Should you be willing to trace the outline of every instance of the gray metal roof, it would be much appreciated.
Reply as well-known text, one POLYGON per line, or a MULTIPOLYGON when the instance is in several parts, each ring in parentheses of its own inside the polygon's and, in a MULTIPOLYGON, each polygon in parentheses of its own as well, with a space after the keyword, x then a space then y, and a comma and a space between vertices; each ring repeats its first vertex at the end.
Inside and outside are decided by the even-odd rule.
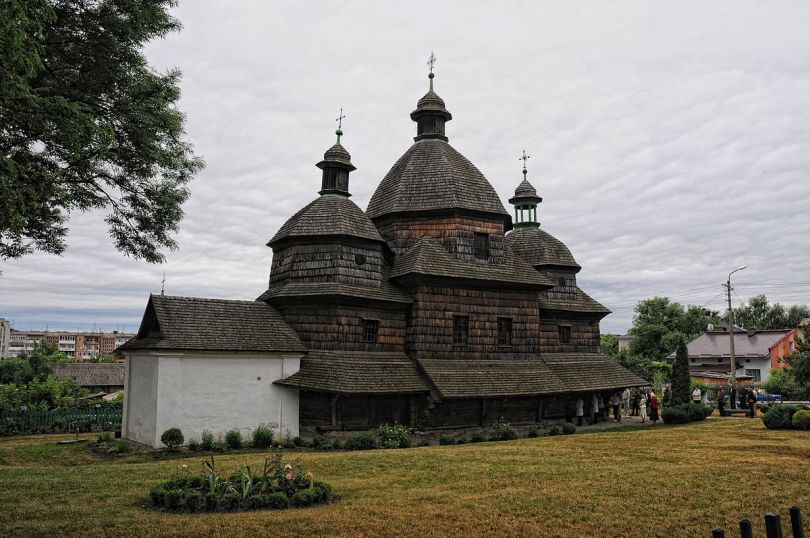
MULTIPOLYGON (((734 332, 735 358, 759 358, 768 355, 770 347, 777 341, 790 332, 789 328, 782 330, 770 330, 751 333, 743 332, 734 332)), ((729 333, 725 331, 708 332, 689 342, 687 346, 690 358, 709 357, 730 357, 730 344, 729 333)), ((674 357, 676 353, 672 353, 669 357, 674 357)))

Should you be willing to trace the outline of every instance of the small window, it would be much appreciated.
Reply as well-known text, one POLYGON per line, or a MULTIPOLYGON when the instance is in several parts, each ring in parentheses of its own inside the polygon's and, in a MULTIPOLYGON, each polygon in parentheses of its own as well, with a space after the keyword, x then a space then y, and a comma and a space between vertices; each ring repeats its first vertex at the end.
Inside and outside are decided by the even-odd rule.
POLYGON ((468 344, 469 324, 469 320, 468 316, 453 316, 453 344, 459 346, 465 346, 468 344))
POLYGON ((379 320, 363 319, 363 343, 376 343, 378 339, 379 325, 379 320))
POLYGON ((499 346, 511 346, 512 342, 512 318, 498 318, 498 337, 497 341, 499 346))
POLYGON ((322 190, 332 190, 336 189, 337 185, 337 170, 333 168, 327 168, 323 174, 323 179, 322 190))
POLYGON ((759 369, 745 369, 745 374, 751 376, 752 376, 752 381, 755 382, 760 382, 761 380, 761 370, 759 369))
POLYGON ((558 280, 558 284, 560 287, 564 287, 566 286, 566 282, 565 278, 561 277, 558 280))
POLYGON ((567 326, 561 325, 559 328, 559 339, 561 344, 571 344, 571 326, 567 326))
POLYGON ((357 265, 361 265, 365 264, 366 260, 366 256, 363 254, 359 253, 355 255, 355 262, 357 265))
POLYGON ((487 259, 489 258, 489 235, 482 233, 475 233, 474 242, 474 255, 476 258, 487 259))

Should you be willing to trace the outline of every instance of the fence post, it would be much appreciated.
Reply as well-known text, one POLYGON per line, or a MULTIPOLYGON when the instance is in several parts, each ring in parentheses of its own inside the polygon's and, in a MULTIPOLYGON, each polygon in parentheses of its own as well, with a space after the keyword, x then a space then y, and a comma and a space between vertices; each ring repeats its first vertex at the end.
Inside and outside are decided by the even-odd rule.
POLYGON ((753 533, 752 526, 751 522, 747 519, 742 519, 739 524, 740 528, 741 538, 753 538, 753 533))
POLYGON ((766 534, 767 538, 783 538, 780 515, 777 513, 768 512, 765 517, 766 534))
POLYGON ((800 510, 797 506, 790 507, 790 515, 793 538, 805 538, 804 530, 800 510))

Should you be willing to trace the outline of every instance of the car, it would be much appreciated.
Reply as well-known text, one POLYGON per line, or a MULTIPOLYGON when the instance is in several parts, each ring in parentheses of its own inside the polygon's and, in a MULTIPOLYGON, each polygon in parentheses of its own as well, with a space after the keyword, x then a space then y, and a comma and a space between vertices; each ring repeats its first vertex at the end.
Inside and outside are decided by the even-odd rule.
POLYGON ((757 397, 757 402, 769 402, 782 400, 782 396, 778 394, 772 394, 768 393, 761 389, 755 390, 757 397))

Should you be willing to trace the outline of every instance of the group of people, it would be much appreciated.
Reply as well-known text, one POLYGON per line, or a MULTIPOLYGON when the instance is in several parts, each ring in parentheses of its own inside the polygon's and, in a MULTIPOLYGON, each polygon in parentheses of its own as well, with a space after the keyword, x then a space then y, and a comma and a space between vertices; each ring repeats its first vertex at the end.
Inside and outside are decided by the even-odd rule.
POLYGON ((664 389, 663 399, 659 399, 651 387, 632 389, 626 388, 622 393, 616 392, 607 394, 593 393, 590 398, 580 397, 576 402, 576 416, 578 425, 582 426, 587 416, 590 424, 606 421, 611 413, 614 422, 622 422, 622 416, 640 416, 643 423, 649 419, 656 423, 659 419, 659 407, 668 405, 671 395, 669 388, 664 389))
MULTIPOLYGON (((735 409, 738 403, 741 409, 748 409, 750 418, 756 418, 757 393, 752 387, 743 387, 738 391, 736 386, 732 386, 729 392, 729 401, 732 409, 735 409)), ((721 416, 726 416, 725 404, 726 396, 726 391, 724 387, 720 387, 717 396, 717 402, 718 410, 721 416)))

